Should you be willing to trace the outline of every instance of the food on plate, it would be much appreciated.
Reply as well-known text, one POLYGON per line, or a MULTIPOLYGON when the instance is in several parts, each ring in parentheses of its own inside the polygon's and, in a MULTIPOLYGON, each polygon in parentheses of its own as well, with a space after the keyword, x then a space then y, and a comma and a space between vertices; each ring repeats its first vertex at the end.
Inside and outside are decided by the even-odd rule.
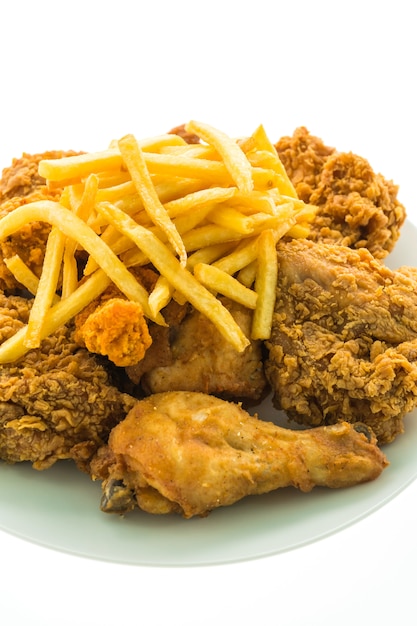
MULTIPOLYGON (((260 400, 265 394, 267 387, 263 364, 262 342, 252 339, 244 352, 237 352, 206 317, 195 309, 189 311, 172 329, 171 334, 157 332, 152 347, 141 362, 134 366, 127 368, 128 377, 143 389, 146 395, 166 391, 198 391, 218 396, 243 400, 260 400), (158 361, 157 350, 160 356, 158 361)), ((240 304, 223 298, 222 303, 230 312, 245 334, 249 334, 252 320, 252 312, 240 304)))
MULTIPOLYGON (((111 371, 92 354, 75 343, 72 329, 66 325, 62 327, 43 341, 39 349, 33 350, 11 365, 0 365, 0 458, 10 463, 30 461, 35 469, 45 469, 60 459, 74 459, 82 468, 96 449, 106 441, 111 428, 124 418, 136 400, 116 387, 116 376, 112 376, 111 371)), ((21 297, 0 295, 0 336, 2 340, 12 334, 27 323, 30 311, 31 301, 21 297)))
POLYGON ((346 487, 376 479, 388 464, 385 455, 377 446, 375 437, 363 426, 341 422, 336 425, 301 431, 289 430, 251 416, 236 403, 230 403, 206 394, 187 392, 169 392, 153 395, 137 402, 126 418, 111 431, 108 444, 99 450, 91 465, 92 478, 102 480, 103 497, 101 507, 104 512, 125 513, 137 506, 147 512, 157 514, 178 513, 187 518, 206 515, 215 508, 230 505, 249 495, 262 494, 279 488, 291 486, 306 492, 317 486, 336 488, 346 487))
POLYGON ((60 459, 72 459, 80 469, 103 482, 103 511, 122 513, 137 507, 153 513, 177 512, 188 518, 234 502, 246 496, 291 485, 308 492, 314 485, 341 487, 375 479, 388 463, 378 446, 393 440, 403 429, 403 416, 417 405, 415 360, 417 325, 413 320, 417 276, 411 267, 392 272, 381 263, 397 241, 406 213, 397 198, 397 188, 374 171, 363 158, 330 148, 303 128, 273 144, 261 125, 249 136, 235 139, 207 124, 195 120, 162 135, 139 140, 131 133, 98 152, 53 152, 19 158, 2 173, 0 195, 0 458, 11 463, 28 460, 37 469, 45 469, 60 459), (243 407, 260 402, 272 387, 275 407, 308 429, 282 428, 247 414, 243 407))
POLYGON ((276 301, 271 337, 267 344, 269 352, 265 369, 275 395, 275 404, 297 422, 310 426, 335 423, 341 420, 365 423, 373 430, 380 444, 388 443, 403 431, 403 417, 417 405, 417 276, 406 270, 392 271, 364 249, 354 250, 347 247, 303 240, 293 240, 277 244, 279 270, 276 301))
POLYGON ((401 227, 405 218, 405 208, 397 199, 398 187, 381 175, 374 172, 367 160, 350 152, 340 152, 324 144, 322 140, 310 134, 305 127, 300 127, 290 136, 283 137, 277 142, 276 147, 281 160, 300 198, 318 207, 309 236, 311 240, 348 246, 354 248, 368 248, 376 258, 384 258, 393 248, 399 237, 401 227))
POLYGON ((45 250, 36 247, 37 258, 43 258, 38 285, 29 272, 36 273, 16 250, 4 259, 8 271, 15 269, 26 281, 20 286, 36 290, 27 327, 0 347, 0 362, 12 362, 40 344, 42 340, 64 323, 69 322, 104 291, 112 281, 129 300, 143 308, 143 317, 164 327, 165 323, 161 310, 172 300, 189 303, 208 318, 236 351, 243 352, 250 344, 251 337, 264 340, 270 333, 276 271, 272 271, 264 259, 280 238, 289 233, 293 236, 304 235, 316 209, 299 200, 272 144, 261 126, 249 138, 237 141, 207 124, 190 121, 185 131, 198 136, 206 143, 189 144, 179 135, 171 133, 139 142, 133 135, 127 135, 104 151, 41 159, 38 174, 46 180, 46 189, 61 190, 61 195, 54 200, 46 198, 18 206, 0 220, 0 241, 7 241, 31 223, 45 223, 51 232, 45 250), (218 297, 219 294, 249 304, 254 311, 253 326, 246 336, 218 297), (160 275, 156 292, 148 293, 132 273, 131 269, 152 265, 160 275), (244 272, 245 284, 236 279, 229 268, 235 273, 244 272))

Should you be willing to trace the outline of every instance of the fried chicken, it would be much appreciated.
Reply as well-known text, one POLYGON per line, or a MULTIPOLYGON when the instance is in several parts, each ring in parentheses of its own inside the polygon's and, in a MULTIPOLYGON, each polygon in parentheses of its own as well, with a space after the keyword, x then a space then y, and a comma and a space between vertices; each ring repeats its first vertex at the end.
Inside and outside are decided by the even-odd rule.
POLYGON ((354 250, 347 247, 300 240, 279 243, 277 247, 279 274, 271 338, 267 343, 269 354, 265 364, 266 374, 275 393, 274 404, 292 419, 308 426, 331 424, 341 421, 362 422, 372 428, 380 444, 388 443, 403 431, 403 417, 417 405, 417 276, 412 272, 390 270, 364 249, 354 250))
POLYGON ((140 304, 120 298, 111 298, 96 308, 77 329, 75 336, 75 340, 85 346, 90 352, 107 356, 114 364, 120 367, 132 366, 141 361, 152 342, 147 323, 140 304))
POLYGON ((392 250, 400 235, 400 230, 406 215, 404 207, 397 198, 398 188, 380 174, 374 172, 367 160, 352 153, 338 152, 334 148, 328 147, 318 138, 311 135, 305 127, 299 127, 292 137, 283 137, 276 143, 276 148, 285 168, 301 200, 319 207, 311 226, 310 240, 343 245, 357 249, 366 247, 377 258, 383 259, 392 250))
MULTIPOLYGON (((0 365, 0 458, 11 463, 23 461, 30 461, 35 469, 45 469, 60 459, 73 458, 81 469, 85 468, 89 458, 106 440, 111 428, 124 418, 136 400, 117 388, 108 369, 93 355, 78 346, 73 339, 73 329, 65 325, 43 341, 39 349, 31 351, 14 363, 0 365)), ((11 336, 28 321, 31 301, 17 296, 6 297, 0 294, 0 341, 4 340, 11 336)))
MULTIPOLYGON (((3 170, 0 182, 0 218, 22 205, 39 200, 58 200, 62 192, 61 188, 49 189, 46 185, 46 181, 38 173, 39 162, 43 159, 55 159, 78 153, 71 151, 50 151, 32 155, 24 153, 20 159, 13 159, 11 166, 3 170)), ((12 293, 20 288, 20 286, 5 265, 3 259, 18 254, 34 273, 39 277, 41 272, 46 241, 50 231, 50 225, 39 222, 32 222, 0 243, 0 290, 12 293)))
MULTIPOLYGON (((145 355, 144 364, 138 367, 143 373, 139 381, 146 394, 168 391, 198 391, 228 398, 260 400, 266 387, 266 381, 263 370, 261 341, 252 341, 243 353, 239 353, 228 343, 206 316, 196 310, 192 310, 180 323, 175 325, 170 335, 168 350, 165 342, 161 340, 161 364, 148 368, 145 355)), ((252 312, 241 305, 223 297, 222 301, 242 329, 246 336, 250 336, 252 312)), ((137 371, 128 369, 129 375, 138 383, 137 371)))
POLYGON ((377 478, 388 463, 382 451, 377 447, 375 437, 363 428, 358 432, 348 423, 301 431, 289 430, 251 416, 237 404, 227 402, 205 394, 188 392, 169 392, 151 396, 138 402, 125 419, 111 431, 108 445, 99 450, 91 465, 92 477, 102 479, 103 496, 101 506, 104 512, 125 513, 137 506, 149 513, 180 513, 186 518, 206 515, 215 508, 231 505, 246 496, 264 493, 291 485, 307 493, 316 485, 334 488, 348 487, 377 478))

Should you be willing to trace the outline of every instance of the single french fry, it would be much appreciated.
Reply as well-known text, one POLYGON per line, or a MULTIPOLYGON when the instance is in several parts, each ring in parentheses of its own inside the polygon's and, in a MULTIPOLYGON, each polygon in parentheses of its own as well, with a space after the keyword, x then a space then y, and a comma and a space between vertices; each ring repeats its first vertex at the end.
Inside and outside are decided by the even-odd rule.
POLYGON ((232 275, 239 271, 251 263, 257 258, 258 248, 257 238, 251 238, 241 243, 229 254, 218 260, 214 261, 213 265, 219 269, 232 275))
POLYGON ((245 154, 241 149, 237 142, 221 131, 207 124, 192 120, 185 127, 188 132, 196 134, 204 141, 215 148, 222 158, 225 165, 236 185, 242 192, 249 192, 253 190, 252 168, 245 154))
POLYGON ((214 187, 194 192, 172 201, 165 203, 165 208, 169 216, 173 218, 202 206, 211 206, 229 200, 235 195, 236 191, 235 187, 226 188, 222 187, 214 187))
POLYGON ((222 303, 197 281, 195 277, 185 268, 181 264, 165 245, 150 231, 135 222, 118 208, 107 203, 102 203, 97 206, 99 212, 103 213, 109 221, 125 235, 129 236, 150 260, 159 273, 167 279, 174 289, 184 294, 189 302, 198 310, 211 320, 224 337, 241 353, 249 344, 249 340, 244 334, 230 313, 222 303))
POLYGON ((199 281, 209 289, 216 293, 219 293, 240 304, 250 309, 255 309, 258 296, 258 294, 244 286, 237 280, 225 272, 212 265, 200 263, 194 267, 194 274, 199 281))
POLYGON ((187 267, 191 272, 193 269, 197 263, 202 263, 211 264, 230 252, 235 246, 235 242, 225 242, 227 243, 214 244, 214 245, 201 248, 192 254, 188 256, 187 263, 187 267))
POLYGON ((166 234, 169 240, 172 244, 178 255, 182 266, 186 265, 187 254, 181 238, 158 196, 147 168, 143 153, 133 135, 127 135, 119 141, 119 147, 124 161, 130 173, 138 193, 142 200, 146 211, 154 223, 160 227, 166 234))
POLYGON ((214 224, 207 224, 194 229, 184 234, 182 238, 187 252, 195 251, 205 247, 227 242, 233 242, 240 241, 241 235, 234 230, 224 228, 224 227, 214 224))
POLYGON ((78 268, 76 259, 74 255, 74 240, 66 240, 63 258, 62 283, 61 294, 64 299, 68 297, 78 286, 78 268))
POLYGON ((237 275, 237 280, 250 289, 254 285, 256 277, 257 269, 257 261, 256 259, 250 263, 245 267, 240 270, 237 275))
POLYGON ((168 304, 172 297, 174 291, 168 280, 163 276, 159 276, 154 287, 149 296, 149 306, 152 313, 155 316, 168 304))
POLYGON ((41 160, 38 167, 39 175, 50 181, 57 181, 76 180, 80 181, 91 173, 98 173, 104 171, 112 170, 121 171, 123 166, 123 161, 119 150, 115 149, 109 149, 104 151, 64 157, 57 159, 49 159, 41 160))
POLYGON ((210 214, 209 219, 213 223, 230 230, 235 231, 243 235, 250 235, 253 231, 253 222, 251 218, 241 213, 236 209, 228 206, 220 205, 213 210, 210 214))
MULTIPOLYGON (((19 283, 23 286, 33 295, 35 295, 38 289, 39 279, 24 262, 19 255, 16 254, 11 257, 3 259, 4 263, 19 283)), ((59 302, 59 296, 54 293, 53 299, 53 303, 59 302)))
POLYGON ((258 242, 257 272, 255 282, 255 290, 258 295, 257 305, 253 315, 251 335, 252 339, 264 340, 269 338, 271 333, 272 321, 275 303, 278 268, 275 237, 272 231, 266 230, 259 235, 258 242))
POLYGON ((298 197, 295 189, 280 159, 277 151, 275 147, 271 142, 267 134, 263 125, 259 125, 252 135, 256 143, 260 150, 266 151, 273 155, 273 162, 272 167, 281 177, 281 183, 279 186, 280 191, 293 198, 297 198, 298 197))
POLYGON ((49 235, 46 247, 42 271, 36 293, 30 313, 27 327, 27 331, 24 342, 26 347, 30 349, 39 347, 42 336, 42 329, 47 312, 51 305, 56 291, 65 243, 65 235, 55 226, 53 226, 49 235))

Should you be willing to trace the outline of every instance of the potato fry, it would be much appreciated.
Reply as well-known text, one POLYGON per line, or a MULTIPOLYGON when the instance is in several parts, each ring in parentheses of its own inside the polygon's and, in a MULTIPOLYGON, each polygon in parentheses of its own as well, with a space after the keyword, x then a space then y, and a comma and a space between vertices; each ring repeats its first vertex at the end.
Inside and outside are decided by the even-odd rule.
POLYGON ((272 166, 275 171, 281 176, 281 183, 279 186, 279 190, 283 193, 293 198, 297 198, 297 194, 293 185, 282 163, 276 150, 266 133, 262 124, 255 131, 252 136, 260 150, 268 151, 274 158, 272 166))
POLYGON ((215 244, 211 246, 207 246, 196 251, 192 254, 188 256, 187 267, 191 272, 193 269, 197 263, 202 263, 211 264, 230 252, 235 246, 235 242, 227 242, 225 243, 215 244))
POLYGON ((30 313, 24 343, 26 348, 30 349, 39 347, 42 335, 42 329, 47 312, 51 305, 56 291, 65 244, 65 236, 55 225, 51 231, 48 238, 44 259, 42 271, 36 293, 30 313))
POLYGON ((112 170, 121 171, 123 164, 122 157, 118 149, 110 149, 99 152, 64 157, 59 159, 47 159, 40 161, 38 169, 40 175, 49 181, 53 181, 78 180, 78 181, 92 173, 98 173, 104 171, 112 170))
POLYGON ((194 229, 188 232, 183 235, 183 241, 188 253, 202 248, 216 244, 228 242, 238 241, 241 239, 241 235, 237 231, 225 228, 215 224, 207 224, 194 229))
POLYGON ((168 304, 172 297, 174 289, 170 284, 168 280, 163 276, 159 276, 155 285, 152 291, 149 296, 149 306, 152 313, 155 316, 168 304))
POLYGON ((230 138, 229 136, 207 124, 191 120, 185 127, 186 131, 198 135, 204 141, 215 148, 222 158, 225 165, 236 185, 241 191, 247 193, 253 190, 252 168, 246 156, 236 141, 230 138))
POLYGON ((251 338, 264 340, 269 338, 271 333, 273 310, 274 312, 278 267, 275 238, 272 231, 266 230, 259 235, 258 242, 258 256, 257 261, 258 267, 255 282, 255 290, 258 295, 257 305, 255 309, 252 323, 251 338))
POLYGON ((253 231, 253 222, 251 218, 239 212, 237 209, 223 205, 220 205, 212 211, 209 217, 210 221, 229 230, 235 231, 243 235, 250 235, 253 231))
POLYGON ((219 269, 232 275, 239 271, 251 263, 257 258, 258 248, 257 238, 251 238, 241 243, 229 254, 218 260, 214 261, 213 265, 219 269))
POLYGON ((237 280, 247 287, 251 288, 255 282, 257 270, 257 261, 256 259, 250 263, 245 267, 240 270, 237 275, 237 280))
POLYGON ((163 230, 172 244, 178 255, 182 266, 186 265, 187 254, 182 240, 175 226, 169 217, 155 190, 142 152, 136 139, 131 135, 127 135, 119 141, 119 147, 124 161, 130 173, 139 195, 143 201, 144 207, 152 221, 163 230))
POLYGON ((192 209, 203 206, 212 206, 230 199, 236 194, 236 188, 232 187, 228 188, 220 187, 215 187, 194 192, 172 201, 165 203, 165 208, 168 214, 171 218, 176 217, 184 213, 188 213, 192 209))
POLYGON ((227 273, 212 265, 200 263, 194 267, 194 274, 200 282, 215 293, 219 293, 237 302, 250 309, 255 309, 258 296, 258 294, 244 286, 238 281, 227 273))
MULTIPOLYGON (((39 283, 39 279, 24 262, 18 254, 11 257, 2 259, 5 264, 16 280, 28 290, 32 295, 36 295, 39 283)), ((56 303, 60 298, 54 293, 53 299, 53 303, 56 303)))

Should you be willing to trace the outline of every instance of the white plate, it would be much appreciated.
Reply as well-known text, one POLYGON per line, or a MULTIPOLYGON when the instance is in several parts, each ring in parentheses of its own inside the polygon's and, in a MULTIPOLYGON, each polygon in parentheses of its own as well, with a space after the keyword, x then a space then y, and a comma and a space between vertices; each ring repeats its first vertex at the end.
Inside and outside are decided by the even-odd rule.
MULTIPOLYGON (((69 462, 61 462, 43 472, 34 471, 29 464, 0 465, 0 529, 46 547, 86 557, 127 564, 150 566, 192 566, 228 563, 252 559, 287 551, 321 539, 354 523, 384 505, 414 480, 417 474, 417 410, 405 419, 405 434, 384 449, 391 464, 376 481, 345 490, 329 490, 317 488, 305 495, 290 487, 270 494, 248 498, 232 506, 214 511, 207 518, 186 520, 178 516, 153 516, 137 511, 124 517, 103 514, 99 509, 100 484, 92 482, 69 462)), ((387 263, 393 268, 406 264, 417 266, 417 229, 407 221, 404 227, 400 241, 387 263)), ((265 419, 277 421, 277 415, 267 402, 258 412, 265 419)))

